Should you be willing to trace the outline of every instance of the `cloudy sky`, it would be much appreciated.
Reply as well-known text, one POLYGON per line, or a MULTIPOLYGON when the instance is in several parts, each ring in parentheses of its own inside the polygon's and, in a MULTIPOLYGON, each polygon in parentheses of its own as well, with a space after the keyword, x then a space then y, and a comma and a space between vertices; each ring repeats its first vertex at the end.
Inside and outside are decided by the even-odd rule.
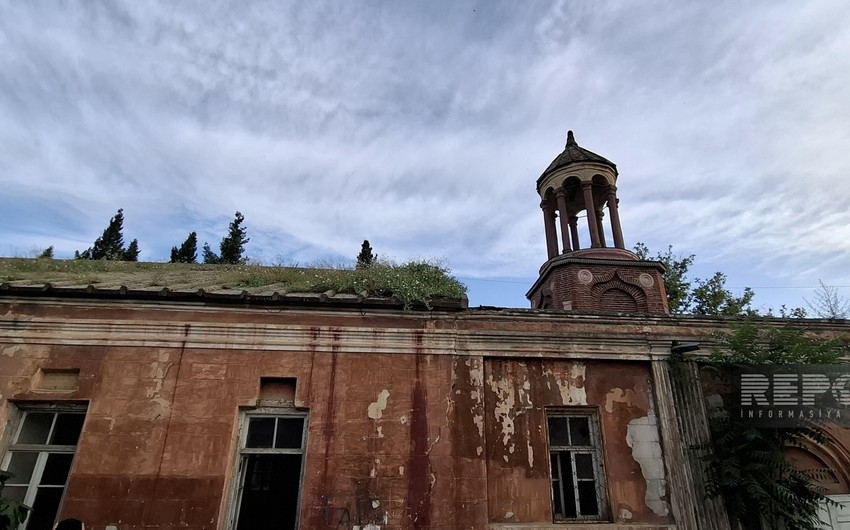
POLYGON ((605 2, 316 2, 24 2, 0 0, 0 212, 0 256, 25 255, 53 244, 60 258, 89 247, 119 207, 125 209, 125 239, 139 238, 142 260, 160 261, 193 230, 216 248, 236 210, 245 214, 251 257, 272 264, 352 259, 367 238, 379 255, 398 259, 440 257, 470 288, 470 305, 528 306, 524 295, 545 259, 545 241, 534 181, 563 148, 567 129, 574 129, 578 143, 618 163, 621 219, 627 243, 697 255, 696 276, 726 271, 731 288, 755 287, 757 306, 802 305, 819 279, 836 286, 850 286, 850 6, 846 0, 821 1, 605 2))

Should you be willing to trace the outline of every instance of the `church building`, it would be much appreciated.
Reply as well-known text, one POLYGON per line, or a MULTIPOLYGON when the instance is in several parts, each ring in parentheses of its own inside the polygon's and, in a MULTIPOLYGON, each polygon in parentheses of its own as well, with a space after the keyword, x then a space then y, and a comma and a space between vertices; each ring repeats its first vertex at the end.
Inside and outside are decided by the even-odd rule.
MULTIPOLYGON (((527 294, 531 308, 468 308, 465 300, 434 299, 428 306, 408 308, 393 298, 336 293, 292 293, 267 284, 222 290, 219 278, 196 265, 174 280, 153 277, 158 271, 140 268, 135 275, 113 275, 107 266, 82 276, 56 270, 50 278, 33 279, 24 273, 0 278, 0 468, 14 472, 2 495, 34 507, 24 529, 49 530, 58 522, 89 530, 442 529, 544 530, 732 530, 721 501, 705 498, 705 480, 687 448, 706 436, 705 404, 700 391, 671 379, 669 361, 678 346, 709 344, 713 333, 727 325, 722 318, 670 315, 659 262, 641 260, 627 249, 619 214, 616 164, 582 147, 570 131, 565 148, 536 180, 548 258, 527 294)), ((798 449, 799 461, 835 470, 824 482, 838 501, 850 492, 850 438, 839 432, 839 450, 798 449)), ((806 321, 813 331, 834 335, 850 331, 847 322, 806 321)), ((849 528, 850 511, 834 508, 835 528, 849 528)), ((25 260, 1 260, 24 271, 25 260)))

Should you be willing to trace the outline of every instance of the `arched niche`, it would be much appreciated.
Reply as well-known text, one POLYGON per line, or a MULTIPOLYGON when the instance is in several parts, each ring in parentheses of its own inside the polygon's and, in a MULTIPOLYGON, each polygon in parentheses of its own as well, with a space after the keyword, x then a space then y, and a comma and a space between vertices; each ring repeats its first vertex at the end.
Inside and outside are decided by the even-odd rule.
POLYGON ((787 460, 797 469, 804 473, 828 495, 850 494, 850 455, 847 448, 827 431, 826 436, 830 442, 825 446, 808 441, 801 446, 786 446, 785 453, 787 460))

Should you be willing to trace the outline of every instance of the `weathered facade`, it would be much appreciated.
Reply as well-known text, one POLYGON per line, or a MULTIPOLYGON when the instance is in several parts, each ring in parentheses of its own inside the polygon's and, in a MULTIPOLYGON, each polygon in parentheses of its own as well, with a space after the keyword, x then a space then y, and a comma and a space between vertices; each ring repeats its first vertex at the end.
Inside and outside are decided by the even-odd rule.
MULTIPOLYGON (((674 341, 703 342, 725 323, 718 319, 669 316, 658 263, 640 261, 624 248, 613 186, 616 169, 610 162, 577 147, 571 134, 565 151, 540 179, 550 256, 529 296, 536 310, 467 309, 460 304, 434 304, 430 310, 403 310, 400 305, 355 297, 254 295, 212 296, 208 293, 111 287, 4 284, 0 288, 0 467, 12 467, 19 476, 5 490, 37 508, 26 530, 50 529, 54 521, 77 519, 91 529, 185 528, 189 529, 346 528, 681 530, 730 527, 720 504, 701 498, 701 478, 689 467, 687 446, 705 435, 703 403, 671 379, 667 363, 674 341), (605 248, 600 214, 590 221, 591 247, 583 249, 569 219, 561 224, 564 252, 559 254, 552 205, 571 219, 583 207, 609 206, 615 245, 605 248), (571 187, 574 179, 584 191, 582 204, 571 187)), ((821 459, 837 469, 833 494, 847 493, 850 458, 804 450, 796 457, 821 459)), ((834 334, 840 325, 813 322, 811 326, 834 334)))
POLYGON ((553 514, 547 415, 554 411, 591 413, 598 423, 601 457, 598 480, 604 480, 602 520, 627 526, 642 523, 665 529, 673 523, 650 365, 668 354, 672 339, 682 337, 679 323, 662 317, 584 316, 521 311, 400 312, 244 307, 199 307, 162 303, 45 299, 5 296, 1 302, 3 341, 0 347, 0 391, 4 397, 5 447, 23 410, 36 405, 84 404, 85 419, 62 505, 61 518, 76 517, 94 528, 226 528, 233 513, 239 471, 240 429, 245 413, 260 407, 272 414, 305 413, 307 421, 299 515, 301 528, 381 527, 414 528, 506 528, 522 523, 552 524, 553 514), (294 385, 294 393, 287 402, 286 385, 294 385))

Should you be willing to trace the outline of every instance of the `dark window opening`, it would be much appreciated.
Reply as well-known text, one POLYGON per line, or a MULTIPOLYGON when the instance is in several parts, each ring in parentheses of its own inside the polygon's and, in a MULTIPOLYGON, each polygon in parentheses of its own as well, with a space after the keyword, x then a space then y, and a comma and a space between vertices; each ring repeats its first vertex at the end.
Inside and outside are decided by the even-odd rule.
POLYGON ((301 416, 249 416, 247 430, 241 458, 241 478, 238 503, 236 530, 272 530, 295 529, 298 518, 298 506, 301 478, 305 429, 305 418, 301 416))
POLYGON ((549 414, 548 421, 554 520, 601 520, 607 517, 605 506, 605 483, 601 460, 601 444, 596 416, 589 413, 570 413, 557 412, 549 414))
POLYGON ((3 490, 4 497, 21 502, 33 508, 20 530, 31 530, 52 529, 59 510, 85 417, 85 411, 60 411, 40 409, 24 410, 20 427, 14 435, 9 451, 0 463, 0 468, 8 470, 15 475, 8 480, 3 490))

